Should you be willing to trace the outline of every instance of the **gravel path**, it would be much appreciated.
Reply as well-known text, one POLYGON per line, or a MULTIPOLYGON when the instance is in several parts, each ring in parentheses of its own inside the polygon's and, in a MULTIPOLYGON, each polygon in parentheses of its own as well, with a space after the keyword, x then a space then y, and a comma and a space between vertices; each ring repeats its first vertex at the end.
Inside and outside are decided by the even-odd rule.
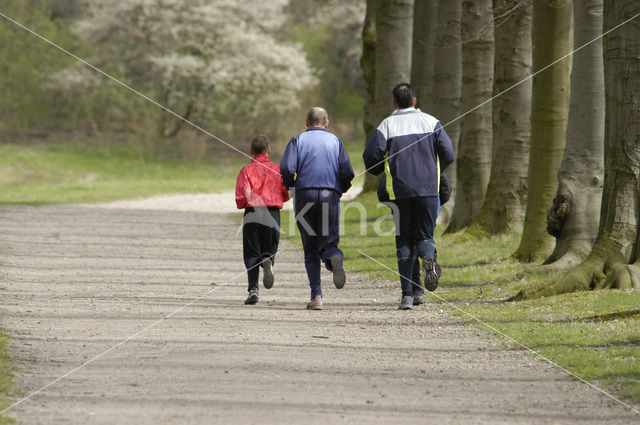
MULTIPOLYGON (((243 306, 246 291, 238 226, 225 215, 155 205, 153 199, 136 205, 0 207, 0 290, 2 323, 10 337, 9 348, 17 366, 16 381, 23 398, 132 336, 137 335, 7 412, 24 424, 293 424, 353 423, 358 424, 427 423, 452 424, 637 424, 639 416, 585 385, 568 378, 544 362, 507 348, 498 340, 445 315, 434 302, 405 313, 395 309, 399 297, 396 282, 375 281, 351 273, 342 291, 325 284, 325 311, 305 311, 308 293, 301 251, 282 243, 276 266, 276 284, 272 290, 261 290, 261 300, 256 306, 243 306)), ((173 198, 184 206, 185 198, 173 198)))

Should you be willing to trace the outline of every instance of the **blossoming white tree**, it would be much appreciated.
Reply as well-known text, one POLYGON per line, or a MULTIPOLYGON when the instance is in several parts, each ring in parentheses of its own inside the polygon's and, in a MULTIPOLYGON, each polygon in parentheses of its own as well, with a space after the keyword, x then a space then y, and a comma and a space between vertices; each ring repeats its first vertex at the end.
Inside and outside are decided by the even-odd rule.
MULTIPOLYGON (((188 119, 213 120, 220 124, 246 123, 265 113, 282 113, 299 106, 296 93, 316 83, 316 79, 301 47, 278 39, 278 35, 286 21, 286 14, 282 12, 288 0, 245 0, 240 2, 233 0, 89 0, 89 15, 77 24, 76 31, 80 36, 94 46, 91 61, 98 66, 108 69, 118 78, 149 94, 162 104, 188 119)), ((85 88, 87 84, 105 83, 107 79, 98 79, 76 66, 53 76, 55 87, 65 90, 85 88)), ((174 135, 180 128, 182 122, 162 113, 161 130, 168 136, 174 135)))

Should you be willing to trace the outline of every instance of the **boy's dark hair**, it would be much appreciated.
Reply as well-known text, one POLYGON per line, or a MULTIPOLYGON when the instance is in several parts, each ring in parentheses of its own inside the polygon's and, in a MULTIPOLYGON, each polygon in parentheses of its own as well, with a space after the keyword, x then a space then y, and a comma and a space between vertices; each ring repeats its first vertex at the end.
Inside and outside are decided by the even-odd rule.
POLYGON ((402 109, 407 108, 415 106, 414 105, 415 92, 413 87, 408 83, 400 83, 394 87, 392 92, 393 94, 394 100, 397 106, 402 109))
POLYGON ((257 134, 252 136, 250 140, 250 147, 252 155, 257 155, 264 154, 268 153, 269 147, 269 140, 267 136, 263 134, 257 134))

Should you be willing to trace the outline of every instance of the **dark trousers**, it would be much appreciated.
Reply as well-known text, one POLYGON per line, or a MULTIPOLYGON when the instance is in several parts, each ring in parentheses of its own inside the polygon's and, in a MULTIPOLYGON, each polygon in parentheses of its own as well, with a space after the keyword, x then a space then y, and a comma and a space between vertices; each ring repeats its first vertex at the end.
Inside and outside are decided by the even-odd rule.
POLYGON ((248 277, 248 290, 254 289, 258 290, 259 266, 265 258, 270 258, 273 265, 278 247, 280 232, 280 213, 278 207, 249 207, 245 209, 243 220, 243 257, 248 277))
POLYGON ((418 257, 423 258, 434 258, 436 251, 433 238, 439 203, 437 195, 432 197, 424 197, 400 199, 394 201, 396 208, 392 208, 394 215, 394 221, 396 228, 396 245, 399 273, 403 296, 412 295, 413 291, 412 279, 414 275, 414 259, 413 255, 414 247, 418 257))
POLYGON ((297 225, 301 235, 304 253, 305 265, 310 285, 312 299, 316 296, 322 296, 321 285, 321 261, 325 261, 326 268, 331 269, 329 259, 336 254, 343 256, 342 252, 338 249, 339 237, 339 194, 333 190, 311 189, 296 190, 294 204, 297 225))

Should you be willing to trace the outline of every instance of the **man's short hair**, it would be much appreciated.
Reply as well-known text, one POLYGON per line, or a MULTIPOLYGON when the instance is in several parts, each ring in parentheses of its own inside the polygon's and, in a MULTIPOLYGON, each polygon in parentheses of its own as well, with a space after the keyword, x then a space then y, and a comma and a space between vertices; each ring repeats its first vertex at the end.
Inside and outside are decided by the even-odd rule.
POLYGON ((393 94, 394 100, 398 108, 404 109, 405 108, 413 107, 414 105, 415 92, 413 87, 408 83, 400 83, 394 87, 392 92, 393 94))
POLYGON ((269 147, 269 140, 267 136, 263 134, 257 134, 252 136, 250 140, 250 146, 252 154, 255 155, 265 154, 268 153, 269 147))
POLYGON ((320 107, 314 107, 309 110, 307 114, 306 121, 309 126, 324 126, 328 121, 328 114, 326 110, 320 107))

